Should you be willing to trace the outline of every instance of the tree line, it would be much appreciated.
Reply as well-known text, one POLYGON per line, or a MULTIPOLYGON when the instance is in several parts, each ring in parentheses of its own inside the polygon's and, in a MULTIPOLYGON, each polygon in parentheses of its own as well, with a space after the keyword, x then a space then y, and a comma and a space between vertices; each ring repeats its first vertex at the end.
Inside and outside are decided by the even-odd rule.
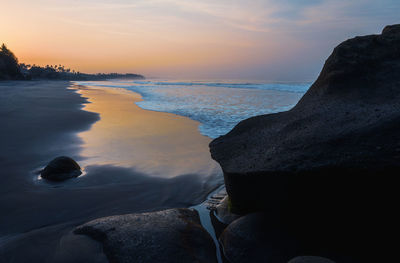
POLYGON ((144 79, 144 76, 137 74, 129 74, 110 73, 106 74, 102 73, 94 74, 88 74, 66 68, 62 65, 53 65, 39 66, 34 64, 32 65, 18 62, 18 59, 11 50, 9 50, 5 44, 2 44, 0 48, 0 80, 25 80, 40 79, 63 80, 102 80, 116 78, 144 79))

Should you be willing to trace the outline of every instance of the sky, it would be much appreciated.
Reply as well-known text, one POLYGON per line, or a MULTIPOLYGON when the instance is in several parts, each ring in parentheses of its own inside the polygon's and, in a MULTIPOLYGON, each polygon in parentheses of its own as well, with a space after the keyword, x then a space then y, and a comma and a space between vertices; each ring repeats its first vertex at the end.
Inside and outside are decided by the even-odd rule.
POLYGON ((82 72, 93 73, 102 72, 139 73, 149 77, 191 79, 252 79, 274 81, 313 81, 318 75, 325 60, 337 44, 356 35, 379 34, 385 25, 400 23, 400 0, 212 0, 34 0, 0 0, 0 42, 4 42, 17 56, 21 62, 40 65, 59 64, 82 72))

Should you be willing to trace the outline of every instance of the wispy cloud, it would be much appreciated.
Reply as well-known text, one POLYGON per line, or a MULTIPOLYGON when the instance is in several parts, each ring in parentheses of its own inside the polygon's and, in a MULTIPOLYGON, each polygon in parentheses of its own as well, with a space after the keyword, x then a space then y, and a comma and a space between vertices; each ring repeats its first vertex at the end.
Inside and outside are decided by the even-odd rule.
POLYGON ((300 28, 309 25, 318 26, 317 22, 325 25, 342 24, 352 21, 368 22, 368 20, 380 19, 380 16, 399 16, 394 10, 400 9, 400 0, 385 0, 379 1, 369 0, 263 0, 248 1, 244 0, 205 0, 201 1, 195 0, 137 0, 101 1, 85 0, 83 1, 63 1, 56 6, 49 4, 46 8, 52 11, 59 10, 65 12, 69 11, 73 13, 88 13, 88 17, 74 18, 84 25, 99 24, 89 20, 102 21, 99 17, 93 19, 94 13, 100 12, 105 20, 108 14, 121 23, 135 19, 140 24, 144 22, 153 25, 158 22, 160 27, 166 26, 171 23, 183 21, 211 26, 224 27, 251 32, 270 33, 277 29, 293 31, 296 27, 300 28))
POLYGON ((203 62, 203 68, 216 74, 220 68, 227 73, 235 65, 238 70, 231 73, 257 72, 268 75, 273 73, 294 74, 300 66, 303 72, 309 71, 314 75, 320 68, 323 61, 335 45, 347 38, 356 35, 377 33, 387 24, 400 23, 400 0, 222 0, 29 0, 20 0, 1 3, 2 19, 8 22, 0 27, 0 34, 21 46, 26 45, 26 53, 32 52, 33 42, 47 57, 64 52, 67 61, 72 54, 84 61, 97 61, 92 67, 108 67, 113 59, 128 69, 132 65, 139 69, 141 65, 169 69, 172 62, 176 65, 185 64, 181 69, 186 71, 197 70, 203 62), (19 33, 21 29, 27 30, 23 34, 19 33), (112 50, 109 54, 103 50, 112 50), (190 63, 197 66, 189 67, 190 63))

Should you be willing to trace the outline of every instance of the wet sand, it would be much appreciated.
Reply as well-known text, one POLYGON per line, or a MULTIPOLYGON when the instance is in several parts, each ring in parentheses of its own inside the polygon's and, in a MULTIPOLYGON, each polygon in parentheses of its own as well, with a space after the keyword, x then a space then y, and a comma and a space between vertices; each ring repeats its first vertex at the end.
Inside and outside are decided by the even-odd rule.
MULTIPOLYGON (((151 211, 174 207, 187 207, 199 203, 222 180, 219 170, 211 160, 206 158, 208 139, 197 132, 197 123, 188 119, 170 114, 140 110, 134 103, 134 99, 141 99, 133 93, 115 90, 91 89, 82 88, 79 94, 72 89, 67 89, 72 83, 59 81, 30 81, 28 82, 0 82, 0 119, 2 123, 0 130, 0 177, 2 181, 0 189, 0 262, 55 262, 62 262, 54 259, 63 257, 64 262, 73 262, 73 252, 70 257, 59 256, 60 251, 74 251, 65 240, 72 228, 77 225, 92 219, 104 216, 136 212, 151 211), (58 155, 66 155, 75 158, 85 169, 85 175, 63 183, 52 184, 38 179, 34 172, 58 155), (124 154, 119 154, 118 147, 124 154), (123 127, 117 123, 124 123, 123 127)), ((86 240, 88 259, 98 255, 101 263, 101 248, 86 240)), ((79 258, 86 258, 81 253, 79 258)))
POLYGON ((206 176, 216 172, 218 167, 215 161, 211 160, 208 145, 211 139, 200 134, 197 130, 199 123, 190 119, 173 114, 143 110, 134 103, 142 100, 139 94, 119 88, 75 87, 79 89, 78 92, 88 99, 90 103, 85 105, 84 110, 99 113, 102 118, 92 126, 90 130, 77 134, 84 144, 80 155, 89 159, 82 161, 83 165, 98 164, 108 164, 126 167, 134 167, 138 171, 165 178, 169 178, 184 174, 200 174, 206 176))

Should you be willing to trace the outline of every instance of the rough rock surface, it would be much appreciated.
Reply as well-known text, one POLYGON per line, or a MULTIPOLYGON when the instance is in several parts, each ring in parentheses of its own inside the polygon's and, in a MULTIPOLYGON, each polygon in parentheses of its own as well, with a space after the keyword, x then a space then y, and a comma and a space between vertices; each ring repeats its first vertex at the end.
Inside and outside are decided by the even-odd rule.
POLYGON ((60 156, 52 160, 41 172, 41 177, 52 181, 61 181, 76 177, 82 174, 80 166, 72 158, 64 156, 60 156))
POLYGON ((279 216, 297 237, 307 237, 302 242, 302 246, 316 249, 313 254, 320 255, 323 251, 339 255, 348 255, 353 258, 353 262, 365 262, 373 259, 381 261, 383 255, 390 259, 395 248, 389 240, 399 233, 397 223, 399 219, 393 207, 398 205, 395 200, 400 200, 397 179, 400 169, 400 25, 386 26, 381 34, 352 38, 338 45, 327 60, 318 78, 295 107, 287 112, 258 116, 242 121, 229 133, 216 139, 210 143, 211 156, 219 162, 224 173, 226 188, 230 198, 233 213, 242 213, 262 210, 268 211, 271 216, 279 216))
POLYGON ((229 225, 224 231, 220 237, 220 241, 223 246, 226 259, 231 263, 252 262, 270 262, 281 263, 288 261, 299 253, 298 245, 295 239, 292 238, 285 229, 280 226, 279 222, 272 221, 270 215, 259 213, 255 213, 241 217, 229 225))
POLYGON ((211 237, 201 225, 198 213, 194 210, 188 209, 171 209, 163 211, 149 213, 121 215, 102 218, 89 222, 76 228, 75 234, 83 234, 89 236, 103 244, 104 251, 110 262, 118 262, 122 263, 127 262, 216 262, 216 249, 213 241, 211 237))

